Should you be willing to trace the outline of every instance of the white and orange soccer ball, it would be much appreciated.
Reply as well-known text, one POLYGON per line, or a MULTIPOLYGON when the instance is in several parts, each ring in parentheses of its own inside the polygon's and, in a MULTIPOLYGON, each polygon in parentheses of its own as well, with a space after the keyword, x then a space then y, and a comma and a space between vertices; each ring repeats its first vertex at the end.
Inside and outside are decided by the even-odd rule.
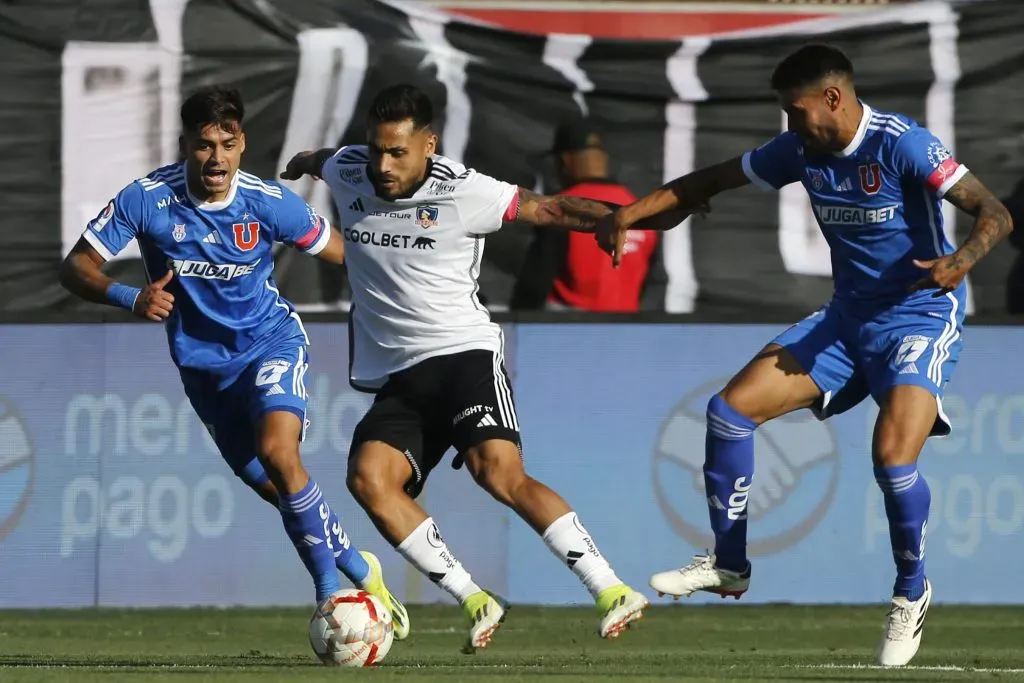
POLYGON ((310 621, 309 628, 310 643, 317 656, 325 665, 346 667, 363 667, 377 665, 384 659, 392 647, 394 636, 392 617, 381 600, 362 590, 345 589, 336 593, 320 604, 310 621))

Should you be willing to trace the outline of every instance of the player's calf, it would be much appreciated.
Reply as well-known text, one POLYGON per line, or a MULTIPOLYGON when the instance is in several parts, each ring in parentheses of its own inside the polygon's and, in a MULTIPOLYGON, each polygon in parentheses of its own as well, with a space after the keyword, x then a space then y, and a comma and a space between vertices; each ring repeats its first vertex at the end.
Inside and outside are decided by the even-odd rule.
POLYGON ((705 491, 711 525, 716 541, 715 553, 719 568, 731 571, 742 571, 746 566, 747 508, 754 473, 754 433, 757 423, 736 410, 720 395, 714 395, 709 402, 707 409, 707 432, 704 471, 705 491))
POLYGON ((599 550, 597 544, 569 506, 557 493, 525 473, 517 445, 509 441, 492 439, 466 450, 463 455, 467 467, 476 482, 496 499, 512 509, 538 532, 551 551, 574 572, 595 600, 601 619, 599 635, 606 638, 615 638, 641 616, 648 603, 644 596, 623 584, 599 550))
POLYGON ((325 599, 341 588, 336 569, 330 521, 332 513, 318 485, 306 472, 299 457, 298 447, 302 424, 297 415, 286 411, 275 411, 266 414, 261 421, 258 440, 258 458, 278 493, 280 511, 285 529, 314 582, 317 602, 325 599))
POLYGON ((503 619, 505 607, 498 611, 479 596, 486 595, 447 546, 436 524, 407 492, 405 487, 413 475, 412 466, 403 454, 396 449, 380 441, 370 441, 360 444, 350 458, 347 482, 350 491, 381 533, 409 563, 456 600, 470 616, 469 651, 486 646, 503 619))
MULTIPOLYGON (((363 553, 354 546, 345 532, 335 512, 331 508, 327 525, 330 535, 330 544, 333 549, 336 568, 341 571, 355 586, 367 590, 367 582, 373 580, 371 568, 368 561, 364 559, 363 553)), ((261 497, 277 509, 280 507, 280 498, 277 489, 271 481, 258 458, 254 458, 243 470, 237 473, 240 479, 261 497)), ((398 632, 396 623, 396 637, 398 632)))
POLYGON ((879 649, 879 662, 887 666, 905 665, 915 655, 920 645, 924 621, 931 598, 931 589, 925 575, 925 539, 931 499, 930 488, 916 466, 919 453, 934 426, 938 411, 934 396, 921 386, 903 385, 892 388, 883 402, 874 433, 872 454, 876 481, 882 492, 889 527, 891 547, 897 572, 893 590, 892 604, 887 620, 886 634, 879 649))

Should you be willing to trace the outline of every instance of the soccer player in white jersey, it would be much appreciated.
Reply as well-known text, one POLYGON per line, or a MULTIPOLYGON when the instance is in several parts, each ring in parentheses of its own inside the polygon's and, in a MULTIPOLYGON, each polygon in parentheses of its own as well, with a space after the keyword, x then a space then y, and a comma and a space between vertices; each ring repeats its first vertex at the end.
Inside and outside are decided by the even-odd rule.
POLYGON ((599 636, 614 638, 641 616, 649 600, 620 581, 575 513, 559 495, 524 472, 513 391, 504 366, 502 333, 476 295, 484 238, 511 221, 592 232, 597 218, 611 212, 604 204, 572 197, 546 197, 495 179, 435 153, 437 137, 432 130, 432 106, 426 95, 411 86, 396 86, 378 93, 368 112, 368 145, 301 153, 291 161, 282 177, 293 180, 307 173, 329 183, 342 223, 353 302, 350 320, 350 379, 354 387, 377 394, 372 406, 355 430, 349 464, 349 488, 386 539, 415 567, 454 597, 464 608, 470 628, 465 652, 486 646, 505 617, 507 606, 499 597, 480 588, 446 545, 435 523, 414 499, 449 447, 456 448, 456 466, 464 462, 475 481, 500 502, 510 507, 540 535, 554 554, 576 574, 595 599, 600 617, 599 636))

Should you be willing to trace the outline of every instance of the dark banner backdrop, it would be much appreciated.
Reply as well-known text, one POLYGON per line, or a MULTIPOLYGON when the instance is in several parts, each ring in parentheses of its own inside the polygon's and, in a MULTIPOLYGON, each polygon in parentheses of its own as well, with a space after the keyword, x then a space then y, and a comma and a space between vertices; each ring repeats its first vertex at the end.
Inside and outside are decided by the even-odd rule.
MULTIPOLYGON (((370 0, 106 0, 84 3, 0 4, 0 189, 5 200, 0 220, 0 308, 6 311, 79 309, 56 283, 58 264, 86 224, 122 186, 177 157, 177 110, 183 96, 202 84, 227 81, 239 87, 248 105, 246 171, 273 179, 293 152, 363 140, 363 111, 378 88, 400 82, 415 82, 435 101, 442 152, 487 173, 532 188, 557 191, 548 151, 556 123, 585 112, 596 120, 612 156, 615 176, 639 194, 687 171, 743 152, 783 129, 784 123, 767 83, 776 59, 812 36, 843 46, 854 60, 863 97, 875 107, 904 112, 935 131, 992 189, 1005 196, 1024 173, 1024 5, 1014 0, 920 3, 742 34, 677 41, 614 41, 567 35, 529 36, 483 27, 411 5, 370 0)), ((716 315, 750 311, 804 314, 829 297, 829 255, 798 186, 774 195, 748 188, 716 201, 709 219, 691 221, 668 234, 645 305, 650 309, 716 315)), ((287 297, 310 311, 345 308, 345 274, 281 249, 274 274, 287 297)), ((511 227, 488 238, 480 289, 493 309, 505 308, 531 236, 529 228, 511 227)), ((1004 310, 1005 278, 1015 254, 1004 246, 978 267, 971 279, 973 311, 994 314, 1004 310)), ((324 187, 303 181, 290 186, 330 215, 334 211, 324 187)), ((111 266, 117 277, 141 282, 143 274, 132 249, 111 266)), ((950 230, 961 240, 970 228, 970 220, 949 208, 950 230)))

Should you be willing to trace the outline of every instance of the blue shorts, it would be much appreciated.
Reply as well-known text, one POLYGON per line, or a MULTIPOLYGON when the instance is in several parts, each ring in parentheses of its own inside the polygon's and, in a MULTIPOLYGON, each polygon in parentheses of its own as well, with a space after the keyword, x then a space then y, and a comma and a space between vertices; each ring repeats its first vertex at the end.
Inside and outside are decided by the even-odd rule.
POLYGON ((788 350, 821 390, 824 396, 814 410, 820 420, 844 412, 854 407, 869 395, 879 404, 893 386, 914 385, 923 387, 937 397, 938 417, 931 435, 942 436, 950 434, 951 424, 942 409, 941 399, 944 387, 950 378, 959 356, 965 305, 962 290, 939 297, 923 294, 881 311, 866 311, 843 301, 833 301, 776 337, 772 342, 788 350))
POLYGON ((303 423, 302 438, 308 424, 306 417, 307 401, 304 377, 308 367, 308 354, 303 337, 285 339, 273 345, 251 362, 236 380, 226 388, 218 391, 218 378, 211 374, 183 368, 180 372, 186 394, 194 409, 214 440, 223 458, 236 474, 249 484, 263 477, 263 469, 256 457, 257 427, 262 417, 269 412, 286 411, 296 414, 303 423))

